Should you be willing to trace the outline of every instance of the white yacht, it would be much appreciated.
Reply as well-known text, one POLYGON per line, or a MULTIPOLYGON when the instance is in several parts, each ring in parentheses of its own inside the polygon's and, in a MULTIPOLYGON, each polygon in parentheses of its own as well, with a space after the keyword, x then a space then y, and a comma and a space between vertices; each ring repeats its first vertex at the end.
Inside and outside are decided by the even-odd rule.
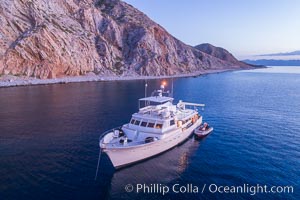
POLYGON ((162 85, 160 89, 153 92, 151 96, 139 99, 139 111, 133 114, 130 122, 121 126, 105 132, 100 138, 100 142, 99 143, 101 150, 107 154, 115 168, 120 168, 151 157, 163 152, 185 141, 202 122, 202 116, 200 116, 196 107, 201 106, 202 108, 205 104, 200 104, 184 102, 180 100, 177 105, 173 105, 173 99, 171 96, 169 91, 164 91, 164 85, 162 85))

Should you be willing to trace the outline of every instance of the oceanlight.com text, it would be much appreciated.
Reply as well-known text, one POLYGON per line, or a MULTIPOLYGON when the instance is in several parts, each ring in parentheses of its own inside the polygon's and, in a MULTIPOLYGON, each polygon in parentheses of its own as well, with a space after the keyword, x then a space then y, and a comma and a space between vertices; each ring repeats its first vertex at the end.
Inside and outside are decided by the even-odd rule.
POLYGON ((233 194, 235 193, 240 194, 247 193, 245 194, 255 195, 261 193, 269 193, 273 194, 278 193, 293 193, 294 189, 293 186, 274 186, 262 185, 258 184, 254 185, 245 184, 237 186, 224 186, 215 184, 212 184, 208 185, 208 191, 211 193, 229 193, 233 194))

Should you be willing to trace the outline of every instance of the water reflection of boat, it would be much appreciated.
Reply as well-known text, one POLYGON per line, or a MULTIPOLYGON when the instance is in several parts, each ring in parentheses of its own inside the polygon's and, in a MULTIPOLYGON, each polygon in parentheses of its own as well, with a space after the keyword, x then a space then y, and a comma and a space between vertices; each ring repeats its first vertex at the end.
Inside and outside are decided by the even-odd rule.
POLYGON ((188 167, 191 155, 198 149, 200 142, 193 139, 188 139, 185 143, 170 150, 164 153, 147 160, 139 163, 129 168, 125 168, 114 173, 111 182, 111 189, 110 194, 111 198, 116 199, 122 194, 124 196, 124 187, 128 184, 136 185, 137 184, 148 184, 155 183, 166 184, 180 177, 181 175, 186 169, 188 167))

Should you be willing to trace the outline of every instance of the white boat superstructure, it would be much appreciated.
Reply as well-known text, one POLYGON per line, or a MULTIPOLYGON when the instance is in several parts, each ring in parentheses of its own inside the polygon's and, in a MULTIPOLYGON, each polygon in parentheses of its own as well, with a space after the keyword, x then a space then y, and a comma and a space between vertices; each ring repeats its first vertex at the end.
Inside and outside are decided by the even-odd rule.
POLYGON ((204 106, 204 104, 197 104, 180 101, 176 106, 172 103, 174 99, 169 95, 170 93, 164 91, 163 85, 160 90, 157 90, 152 93, 152 96, 139 99, 139 111, 133 114, 130 122, 120 127, 107 131, 100 139, 100 147, 109 157, 114 167, 118 168, 149 158, 165 151, 185 141, 193 132, 195 128, 201 125, 202 121, 202 116, 200 116, 196 107, 200 106, 204 106))

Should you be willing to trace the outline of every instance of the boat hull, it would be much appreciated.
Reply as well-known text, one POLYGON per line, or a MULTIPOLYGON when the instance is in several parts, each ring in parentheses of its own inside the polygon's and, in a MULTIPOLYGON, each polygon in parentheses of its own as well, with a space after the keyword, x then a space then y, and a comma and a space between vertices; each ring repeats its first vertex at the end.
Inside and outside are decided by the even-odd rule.
POLYGON ((125 148, 103 148, 103 152, 107 154, 111 161, 114 167, 117 169, 124 167, 149 158, 159 154, 166 151, 179 144, 183 142, 193 133, 194 129, 202 123, 201 118, 188 128, 184 130, 180 129, 166 138, 153 142, 141 145, 127 147, 125 148))

